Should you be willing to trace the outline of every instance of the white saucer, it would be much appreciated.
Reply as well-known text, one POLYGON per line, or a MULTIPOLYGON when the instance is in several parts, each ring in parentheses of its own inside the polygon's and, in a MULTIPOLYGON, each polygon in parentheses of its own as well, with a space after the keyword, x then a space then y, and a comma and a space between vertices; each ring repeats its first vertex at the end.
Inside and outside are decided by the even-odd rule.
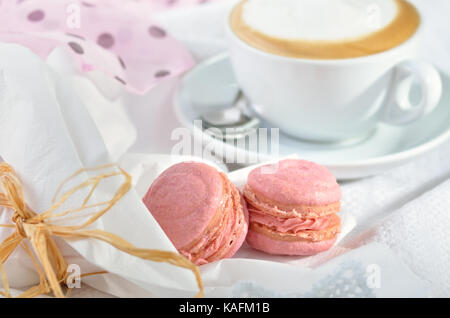
MULTIPOLYGON (((368 138, 358 144, 348 145, 332 145, 312 143, 296 139, 281 133, 279 137, 280 142, 278 156, 283 157, 295 154, 304 159, 311 160, 326 166, 341 180, 361 178, 375 175, 403 164, 415 158, 436 148, 450 137, 450 78, 446 75, 441 73, 443 84, 443 96, 439 105, 433 112, 413 124, 397 127, 380 124, 376 131, 368 138)), ((207 105, 231 103, 236 94, 237 86, 229 59, 227 54, 222 54, 200 64, 186 74, 183 78, 174 97, 174 103, 175 113, 179 121, 193 132, 194 138, 203 138, 203 142, 214 147, 216 154, 222 157, 227 156, 258 156, 259 161, 273 160, 274 156, 270 154, 255 153, 248 149, 248 143, 240 145, 225 143, 206 134, 202 134, 201 128, 193 125, 194 120, 199 120, 199 115, 193 104, 207 106, 207 105)), ((262 127, 270 128, 269 124, 263 123, 262 127)))

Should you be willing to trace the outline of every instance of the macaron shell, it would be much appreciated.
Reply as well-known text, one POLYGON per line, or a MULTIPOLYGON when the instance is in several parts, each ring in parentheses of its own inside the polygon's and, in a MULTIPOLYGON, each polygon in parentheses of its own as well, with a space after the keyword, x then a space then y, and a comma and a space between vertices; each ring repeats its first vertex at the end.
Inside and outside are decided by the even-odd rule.
MULTIPOLYGON (((228 195, 222 212, 223 218, 218 228, 213 230, 213 235, 201 246, 197 245, 195 249, 187 246, 182 249, 188 252, 186 254, 195 263, 200 265, 221 259, 233 256, 241 246, 245 240, 248 228, 248 213, 245 202, 238 190, 229 180, 224 174, 221 174, 223 178, 225 191, 228 195)), ((211 231, 208 227, 206 232, 211 231)))
POLYGON ((328 240, 315 242, 301 241, 282 241, 276 240, 270 237, 249 229, 246 240, 249 245, 253 248, 270 254, 277 255, 305 256, 312 255, 325 251, 331 248, 336 241, 337 236, 328 240))
POLYGON ((248 213, 245 202, 239 191, 231 182, 226 175, 204 164, 187 162, 172 166, 164 172, 154 181, 144 199, 146 205, 180 253, 196 264, 201 265, 227 257, 231 257, 240 247, 243 243, 248 229, 248 213))
POLYGON ((266 199, 276 204, 273 205, 303 206, 322 206, 332 204, 340 201, 342 195, 341 190, 333 174, 326 168, 315 163, 303 160, 293 159, 287 159, 274 164, 261 166, 253 170, 249 174, 247 183, 251 190, 263 201, 266 199))
POLYGON ((235 198, 229 181, 223 176, 224 186, 224 196, 222 200, 222 204, 216 214, 218 216, 217 220, 212 222, 205 230, 197 240, 190 244, 182 247, 179 249, 185 251, 185 255, 189 255, 189 257, 195 264, 204 264, 221 258, 224 250, 228 248, 227 244, 233 234, 235 222, 238 221, 239 214, 237 210, 239 207, 235 208, 234 203, 235 198))
POLYGON ((342 192, 333 174, 324 167, 309 161, 293 159, 287 159, 271 165, 260 166, 250 172, 243 193, 249 207, 250 223, 247 238, 248 244, 254 248, 271 254, 282 255, 313 255, 328 249, 334 244, 341 229, 341 222, 339 216, 335 213, 339 212, 342 192))
POLYGON ((198 238, 208 226, 218 210, 222 202, 223 192, 223 182, 220 173, 214 168, 202 163, 192 162, 183 162, 170 167, 161 174, 153 183, 143 200, 145 204, 177 249, 198 238))

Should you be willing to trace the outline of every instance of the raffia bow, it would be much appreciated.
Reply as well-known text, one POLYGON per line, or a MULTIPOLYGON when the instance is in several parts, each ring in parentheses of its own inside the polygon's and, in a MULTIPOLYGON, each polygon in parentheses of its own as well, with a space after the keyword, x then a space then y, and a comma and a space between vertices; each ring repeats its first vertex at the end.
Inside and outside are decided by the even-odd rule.
MULTIPOLYGON (((40 283, 24 292, 18 297, 33 297, 51 292, 57 297, 64 297, 62 286, 66 281, 68 275, 67 271, 68 265, 52 237, 58 237, 66 239, 83 239, 92 238, 103 241, 128 254, 147 260, 158 262, 166 262, 176 266, 188 269, 194 273, 199 289, 198 297, 203 297, 203 286, 198 267, 184 257, 174 252, 138 248, 114 234, 98 229, 85 229, 100 218, 114 206, 131 188, 131 176, 116 165, 108 165, 92 169, 83 169, 78 171, 64 181, 59 188, 52 203, 51 208, 43 213, 37 214, 30 210, 25 203, 21 184, 11 166, 6 163, 0 163, 0 182, 3 192, 0 193, 0 205, 13 211, 12 224, 4 224, 0 226, 15 229, 15 231, 0 244, 0 271, 4 290, 0 294, 7 297, 11 297, 8 279, 3 265, 14 250, 21 245, 33 262, 40 279, 40 283), (102 180, 121 176, 125 179, 110 200, 94 204, 89 203, 90 199, 102 180), (95 172, 104 170, 114 168, 114 171, 104 172, 88 179, 65 192, 58 198, 58 194, 68 182, 87 171, 95 172), (58 212, 62 205, 76 193, 84 188, 89 190, 81 206, 77 208, 58 212), (81 217, 88 218, 79 225, 71 226, 62 226, 51 221, 58 218, 68 219, 74 219, 82 212, 91 209, 97 209, 92 213, 81 217)), ((107 272, 88 273, 83 276, 103 273, 107 272)))

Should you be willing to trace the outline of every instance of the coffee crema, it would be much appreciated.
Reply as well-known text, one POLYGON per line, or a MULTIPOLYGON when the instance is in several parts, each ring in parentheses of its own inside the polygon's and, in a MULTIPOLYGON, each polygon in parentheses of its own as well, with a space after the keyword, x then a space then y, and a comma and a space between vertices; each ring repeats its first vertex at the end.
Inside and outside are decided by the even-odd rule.
MULTIPOLYGON (((405 42, 415 34, 421 22, 420 15, 414 6, 405 0, 378 1, 385 3, 391 2, 395 11, 388 13, 392 15, 386 22, 382 12, 377 12, 381 7, 368 6, 361 10, 361 20, 353 19, 360 23, 366 14, 368 24, 374 22, 373 17, 378 18, 381 26, 372 28, 371 32, 364 29, 362 34, 355 35, 355 29, 349 20, 346 27, 341 23, 332 25, 340 20, 332 19, 322 21, 327 8, 318 8, 319 3, 308 0, 311 5, 316 5, 315 9, 310 12, 300 5, 301 2, 308 3, 304 0, 294 0, 298 3, 288 0, 244 0, 237 5, 231 13, 229 22, 232 30, 239 38, 254 48, 270 53, 288 57, 314 59, 340 59, 361 57, 383 52, 393 48, 405 42), (259 25, 259 30, 245 21, 245 13, 251 14, 259 20, 259 12, 245 12, 245 10, 254 10, 261 4, 262 10, 266 10, 265 14, 272 15, 271 10, 275 8, 278 9, 274 19, 257 21, 259 25), (311 31, 309 36, 304 36, 308 31, 308 24, 311 31), (305 20, 297 24, 296 17, 305 20), (323 29, 323 33, 316 31, 319 27, 323 29), (290 5, 283 7, 283 2, 290 5), (307 30, 299 30, 300 26, 307 30), (320 16, 314 16, 318 11, 320 16), (325 25, 328 29, 321 27, 325 25), (345 32, 349 33, 347 38, 345 32)), ((352 6, 361 6, 362 2, 356 2, 352 0, 347 0, 349 13, 353 13, 352 6)), ((331 19, 340 14, 339 18, 345 22, 345 12, 329 12, 331 19)), ((338 2, 333 3, 336 7, 338 2)), ((350 14, 346 14, 351 18, 350 14)))

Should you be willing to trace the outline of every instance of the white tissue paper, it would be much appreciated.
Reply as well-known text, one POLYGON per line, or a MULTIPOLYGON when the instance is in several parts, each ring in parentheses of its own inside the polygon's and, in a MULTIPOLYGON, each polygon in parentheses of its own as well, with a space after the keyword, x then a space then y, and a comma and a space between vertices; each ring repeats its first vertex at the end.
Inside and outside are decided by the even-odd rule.
MULTIPOLYGON (((110 99, 103 99, 90 88, 91 83, 84 82, 58 63, 64 57, 55 53, 46 64, 27 49, 13 44, 0 44, 0 142, 0 156, 14 167, 24 187, 24 196, 29 207, 37 213, 45 211, 49 206, 59 184, 68 176, 83 167, 94 167, 115 161, 133 177, 133 189, 118 203, 92 226, 118 235, 138 247, 176 251, 141 200, 153 180, 164 170, 176 162, 202 159, 150 154, 134 154, 126 152, 135 139, 135 131, 127 120, 121 105, 110 99), (96 102, 104 104, 94 110, 96 102), (107 105, 116 110, 111 112, 107 105)), ((355 227, 355 219, 344 208, 340 213, 343 225, 337 244, 328 251, 312 257, 290 257, 272 256, 253 250, 244 244, 234 257, 209 264, 200 267, 205 287, 205 295, 212 297, 244 297, 387 296, 423 296, 424 281, 417 278, 389 248, 376 242, 351 250, 343 246, 341 239, 355 227)), ((83 273, 106 269, 109 274, 86 277, 83 282, 107 294, 123 297, 190 297, 197 293, 197 285, 191 272, 168 264, 145 261, 119 251, 105 243, 90 239, 77 241, 57 241, 68 263, 79 265, 83 273)), ((38 282, 30 259, 21 249, 17 249, 5 265, 12 287, 22 289, 38 282)), ((251 167, 229 173, 230 180, 242 189, 251 167)), ((3 210, 0 214, 0 223, 10 223, 11 212, 3 210)), ((108 196, 107 191, 100 191, 94 199, 101 200, 108 196)), ((5 238, 12 230, 1 228, 0 240, 5 238)), ((209 163, 226 172, 224 167, 209 163)), ((119 181, 114 181, 112 185, 117 186, 119 181)), ((90 176, 87 171, 82 178, 90 176)))

